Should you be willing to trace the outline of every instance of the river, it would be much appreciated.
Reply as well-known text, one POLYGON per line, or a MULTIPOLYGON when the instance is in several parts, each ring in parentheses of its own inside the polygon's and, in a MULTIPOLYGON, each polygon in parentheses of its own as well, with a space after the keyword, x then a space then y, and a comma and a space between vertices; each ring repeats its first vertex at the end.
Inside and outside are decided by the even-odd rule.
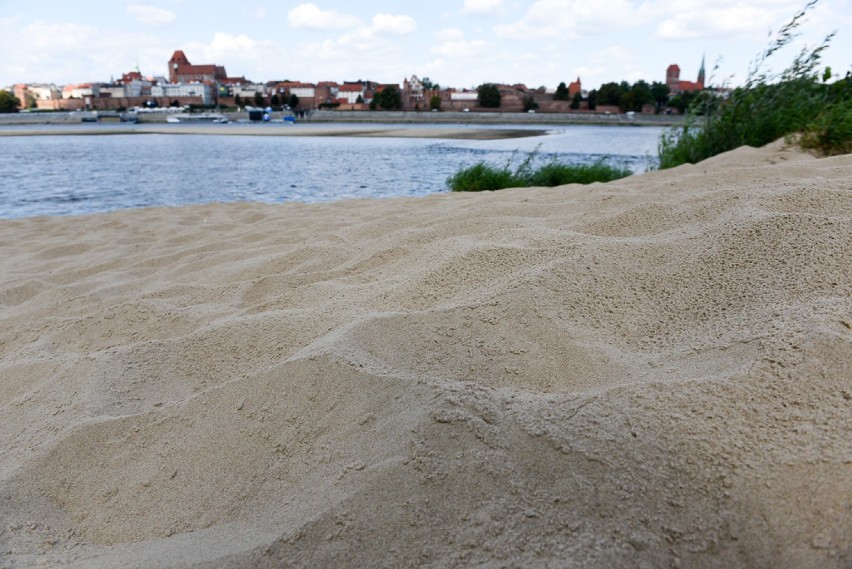
MULTIPOLYGON (((447 191, 446 179, 460 168, 483 161, 497 165, 517 164, 534 151, 538 161, 555 159, 567 163, 588 163, 603 160, 640 173, 656 165, 657 142, 664 129, 660 127, 561 125, 511 126, 546 131, 543 136, 497 140, 464 140, 432 138, 281 136, 239 136, 204 134, 124 134, 102 135, 62 133, 63 126, 39 127, 56 129, 56 134, 0 137, 0 173, 3 183, 0 193, 0 217, 9 219, 41 215, 74 215, 150 206, 175 206, 199 203, 245 201, 276 203, 293 201, 314 202, 355 198, 382 198, 398 196, 420 196, 447 191)), ((431 128, 427 125, 395 126, 391 128, 431 128)), ((17 127, 20 131, 37 127, 17 127)))

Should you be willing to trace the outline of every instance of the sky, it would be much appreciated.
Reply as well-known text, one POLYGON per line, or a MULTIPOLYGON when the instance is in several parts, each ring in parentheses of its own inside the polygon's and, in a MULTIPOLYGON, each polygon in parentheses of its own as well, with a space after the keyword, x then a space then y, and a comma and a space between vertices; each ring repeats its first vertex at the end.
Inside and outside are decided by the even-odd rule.
MULTIPOLYGON (((414 74, 445 87, 470 88, 486 82, 552 87, 581 78, 583 89, 594 89, 607 82, 665 81, 665 69, 674 62, 680 66, 682 79, 695 80, 703 56, 709 84, 735 86, 743 83, 755 58, 769 45, 769 37, 803 8, 806 0, 434 0, 426 2, 317 0, 269 3, 211 0, 40 0, 36 2, 0 0, 0 88, 19 83, 69 83, 106 82, 138 67, 144 76, 167 76, 167 63, 175 49, 183 50, 191 63, 224 65, 229 76, 260 82, 285 79, 306 82, 368 80, 399 84, 414 74)), ((802 47, 817 45, 828 33, 837 32, 822 61, 841 77, 852 68, 852 0, 820 0, 807 17, 793 46, 769 60, 769 70, 781 71, 802 47)))

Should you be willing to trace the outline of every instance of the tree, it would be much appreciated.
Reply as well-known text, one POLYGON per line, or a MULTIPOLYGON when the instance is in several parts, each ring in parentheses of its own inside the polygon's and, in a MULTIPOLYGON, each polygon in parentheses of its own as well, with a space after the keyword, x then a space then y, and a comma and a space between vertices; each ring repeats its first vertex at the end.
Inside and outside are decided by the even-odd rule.
POLYGON ((439 95, 435 95, 431 97, 430 98, 429 105, 431 110, 440 110, 442 101, 440 96, 439 95))
POLYGON ((623 86, 613 82, 602 84, 598 90, 596 103, 600 105, 620 105, 622 94, 626 91, 623 86))
POLYGON ((590 112, 596 110, 598 95, 598 90, 592 90, 588 93, 588 97, 587 99, 590 112))
POLYGON ((299 106, 300 100, 298 96, 294 94, 291 93, 289 98, 288 105, 289 105, 291 109, 297 108, 299 106))
POLYGON ((240 95, 238 93, 235 97, 234 102, 237 107, 239 107, 243 105, 243 102, 240 95))
POLYGON ((619 101, 619 107, 622 112, 635 111, 635 107, 637 106, 637 97, 635 92, 631 90, 623 93, 622 94, 619 101))
POLYGON ((355 102, 357 104, 362 104, 365 102, 363 96, 359 94, 355 102))
POLYGON ((378 106, 385 110, 396 109, 401 109, 402 105, 402 98, 399 90, 395 85, 390 85, 383 88, 381 92, 377 94, 374 98, 378 106))
POLYGON ((499 108, 501 104, 501 95, 497 86, 492 83, 481 84, 477 89, 478 95, 478 102, 480 106, 488 108, 499 108))
POLYGON ((673 97, 669 102, 669 105, 678 109, 679 113, 683 114, 691 105, 696 98, 697 94, 693 92, 683 92, 673 97))
POLYGON ((425 91, 426 90, 440 90, 441 88, 438 83, 433 83, 429 77, 425 77, 421 79, 421 83, 425 91))
POLYGON ((570 105, 570 108, 574 110, 578 110, 580 108, 582 100, 582 95, 579 91, 577 92, 576 92, 572 99, 572 101, 570 105))
POLYGON ((273 108, 277 108, 276 109, 281 107, 281 101, 279 96, 277 93, 273 94, 270 100, 270 104, 273 108))
POLYGON ((527 112, 538 109, 540 105, 537 103, 532 95, 525 95, 523 103, 523 111, 527 112))
POLYGON ((265 99, 262 93, 260 92, 255 92, 254 97, 254 102, 256 106, 261 107, 264 105, 265 99))
POLYGON ((630 91, 634 94, 634 104, 632 108, 627 110, 632 110, 640 113, 644 105, 650 104, 655 102, 650 86, 648 83, 643 80, 639 80, 634 83, 630 91))
POLYGON ((658 82, 653 82, 650 87, 652 96, 658 108, 664 107, 668 101, 670 92, 670 88, 667 84, 658 82))
POLYGON ((18 108, 20 105, 20 100, 9 92, 4 90, 0 90, 0 113, 14 113, 18 112, 18 108))
POLYGON ((554 100, 565 101, 569 100, 569 90, 565 83, 566 82, 560 82, 558 86, 554 95, 554 100))

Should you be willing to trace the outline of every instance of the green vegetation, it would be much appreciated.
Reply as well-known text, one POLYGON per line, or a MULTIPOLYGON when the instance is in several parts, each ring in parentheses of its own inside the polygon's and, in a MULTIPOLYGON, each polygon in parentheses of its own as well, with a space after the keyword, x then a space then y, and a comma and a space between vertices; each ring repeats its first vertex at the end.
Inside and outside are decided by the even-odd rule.
POLYGON ((491 191, 508 188, 521 187, 551 187, 573 183, 586 184, 597 182, 606 182, 632 175, 629 169, 616 167, 600 162, 589 165, 564 164, 551 161, 537 168, 532 167, 538 152, 532 151, 514 171, 511 168, 511 158, 504 166, 500 167, 480 162, 471 167, 463 168, 448 178, 447 185, 452 191, 491 191))
POLYGON ((649 104, 655 104, 659 107, 661 98, 664 104, 670 90, 665 84, 657 82, 649 84, 643 80, 637 80, 632 86, 625 81, 618 83, 613 82, 602 84, 600 88, 590 92, 589 97, 592 105, 605 105, 618 106, 622 112, 634 111, 641 112, 644 105, 649 104))
POLYGON ((421 82, 423 89, 427 91, 432 90, 441 90, 441 86, 437 83, 433 83, 429 77, 422 77, 421 82))
POLYGON ((4 90, 0 90, 0 113, 14 113, 18 112, 18 107, 20 103, 19 99, 15 97, 9 92, 4 90))
POLYGON ((539 108, 539 104, 537 103, 532 95, 525 95, 523 102, 523 112, 535 111, 539 108))
POLYGON ((852 75, 830 85, 825 82, 832 76, 829 70, 821 78, 818 69, 822 53, 828 46, 834 34, 830 34, 815 48, 802 50, 790 66, 778 75, 770 76, 763 70, 766 60, 789 43, 798 35, 796 31, 806 14, 819 0, 811 0, 792 20, 777 33, 766 50, 754 61, 745 85, 737 89, 726 99, 710 91, 701 92, 692 103, 683 126, 670 129, 661 139, 659 146, 660 168, 668 168, 687 163, 696 163, 707 158, 744 145, 759 147, 781 138, 799 135, 802 146, 815 149, 827 155, 847 153, 852 149, 852 75))
POLYGON ((441 106, 442 102, 440 95, 434 95, 430 97, 429 106, 431 110, 441 110, 441 106))
POLYGON ((579 91, 574 94, 570 107, 572 110, 576 110, 580 108, 582 101, 582 95, 579 91))
POLYGON ((565 83, 566 82, 560 82, 555 92, 553 99, 556 100, 566 101, 569 100, 569 90, 565 83))
POLYGON ((480 106, 488 108, 499 108, 501 104, 501 95, 497 86, 491 83, 488 83, 481 85, 477 88, 478 96, 478 102, 480 106))
POLYGON ((373 101, 376 107, 380 107, 385 110, 400 109, 402 108, 402 97, 398 88, 392 85, 387 85, 380 92, 375 95, 373 101))

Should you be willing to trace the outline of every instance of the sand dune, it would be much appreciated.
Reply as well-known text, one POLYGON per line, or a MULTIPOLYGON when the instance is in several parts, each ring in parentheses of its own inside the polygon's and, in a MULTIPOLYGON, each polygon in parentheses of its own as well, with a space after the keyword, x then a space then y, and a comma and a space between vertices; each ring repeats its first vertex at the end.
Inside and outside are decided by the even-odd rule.
POLYGON ((231 204, 137 210, 104 215, 0 221, 0 566, 145 567, 850 567, 852 557, 852 156, 818 159, 778 144, 762 149, 741 149, 695 165, 600 185, 306 205, 231 204))

